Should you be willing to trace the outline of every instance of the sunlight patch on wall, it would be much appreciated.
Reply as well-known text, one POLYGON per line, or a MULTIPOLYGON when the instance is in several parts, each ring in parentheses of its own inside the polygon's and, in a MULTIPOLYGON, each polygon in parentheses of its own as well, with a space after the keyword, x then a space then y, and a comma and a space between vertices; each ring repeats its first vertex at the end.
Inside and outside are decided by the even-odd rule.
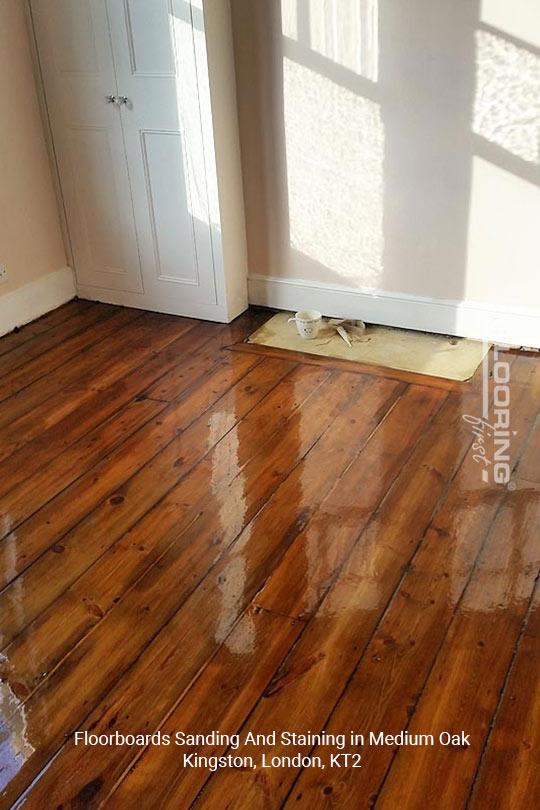
POLYGON ((298 0, 281 0, 282 30, 283 35, 295 40, 298 40, 298 27, 297 23, 298 19, 298 0))
POLYGON ((378 75, 378 0, 314 0, 310 0, 310 30, 311 48, 320 54, 370 80, 377 81, 378 75))
POLYGON ((384 130, 379 105, 350 91, 305 67, 284 58, 284 109, 291 244, 295 248, 341 276, 349 282, 354 279, 363 286, 375 286, 382 271, 383 251, 383 184, 384 130))
POLYGON ((498 29, 507 34, 521 39, 525 42, 540 47, 540 16, 538 12, 538 0, 482 0, 481 5, 480 19, 484 23, 498 29))
POLYGON ((485 30, 477 30, 476 35, 476 60, 477 70, 473 128, 475 133, 528 162, 540 163, 540 58, 531 52, 485 30))
POLYGON ((335 63, 367 79, 376 82, 378 78, 378 0, 281 0, 282 32, 284 36, 297 41, 335 63))

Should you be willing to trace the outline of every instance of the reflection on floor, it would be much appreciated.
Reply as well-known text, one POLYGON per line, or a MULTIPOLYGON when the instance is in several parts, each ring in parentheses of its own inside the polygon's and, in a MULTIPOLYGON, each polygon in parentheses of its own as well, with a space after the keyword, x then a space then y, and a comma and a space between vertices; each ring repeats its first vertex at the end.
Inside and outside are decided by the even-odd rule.
POLYGON ((540 514, 540 365, 536 358, 511 353, 512 477, 510 487, 484 482, 472 447, 474 426, 462 416, 481 414, 482 386, 478 382, 439 386, 436 380, 376 369, 351 370, 336 360, 274 356, 257 346, 230 352, 268 316, 251 312, 227 326, 75 301, 0 341, 1 570, 2 690, 1 805, 30 808, 105 807, 183 808, 376 807, 528 807, 538 769, 539 657, 538 525, 540 514), (198 745, 83 745, 74 732, 114 735, 151 733, 221 734, 198 745), (183 756, 245 756, 241 768, 188 767, 183 756), (258 765, 265 756, 312 755, 327 767, 283 759, 283 767, 251 769, 248 756, 258 765), (342 749, 302 738, 287 747, 280 732, 319 734, 323 729, 342 749), (276 745, 233 745, 247 731, 277 735, 276 745), (361 752, 361 767, 330 767, 330 754, 361 752), (368 734, 403 732, 405 745, 375 744, 368 734), (471 740, 439 745, 439 733, 463 731, 471 740), (434 745, 413 746, 418 734, 433 735, 434 745), (365 737, 363 747, 351 744, 350 731, 365 737))

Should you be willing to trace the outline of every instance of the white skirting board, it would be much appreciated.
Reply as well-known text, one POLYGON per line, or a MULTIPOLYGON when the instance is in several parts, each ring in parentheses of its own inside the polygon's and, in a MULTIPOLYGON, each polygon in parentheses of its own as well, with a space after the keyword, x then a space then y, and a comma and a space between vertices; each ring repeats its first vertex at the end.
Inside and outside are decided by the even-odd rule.
POLYGON ((15 290, 4 295, 0 295, 0 336, 9 333, 16 327, 21 326, 34 320, 72 299, 76 293, 73 273, 70 267, 66 267, 50 273, 15 290))
POLYGON ((515 346, 540 347, 540 309, 511 307, 459 301, 418 297, 402 293, 356 289, 335 285, 255 275, 251 275, 248 280, 250 303, 282 310, 316 309, 328 316, 361 319, 370 323, 458 336, 515 346))

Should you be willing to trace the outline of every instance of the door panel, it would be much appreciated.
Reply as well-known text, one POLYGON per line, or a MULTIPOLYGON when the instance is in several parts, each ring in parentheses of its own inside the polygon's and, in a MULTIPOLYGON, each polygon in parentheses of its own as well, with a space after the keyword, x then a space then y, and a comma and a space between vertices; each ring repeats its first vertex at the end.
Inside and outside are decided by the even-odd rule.
POLYGON ((53 14, 57 27, 52 43, 54 69, 59 74, 67 74, 98 75, 100 71, 95 31, 90 6, 88 0, 83 0, 76 7, 72 0, 51 0, 48 13, 53 14))
POLYGON ((130 185, 119 108, 106 100, 109 94, 117 95, 116 81, 104 0, 32 0, 31 6, 47 102, 78 283, 113 290, 142 292, 143 288, 130 185))
POLYGON ((179 132, 157 132, 143 131, 142 136, 143 157, 147 182, 148 200, 152 229, 152 235, 157 266, 157 278, 161 281, 179 281, 190 284, 199 284, 195 251, 195 240, 191 220, 185 213, 189 208, 184 176, 182 139, 179 132))
POLYGON ((126 258, 123 252, 122 238, 121 205, 115 180, 114 156, 109 131, 105 128, 82 128, 68 127, 67 131, 70 141, 69 157, 71 172, 71 181, 76 193, 77 214, 75 221, 82 229, 78 242, 89 251, 84 257, 84 263, 95 271, 119 274, 125 273, 126 258))
POLYGON ((161 307, 165 301, 172 312, 186 313, 190 304, 214 305, 217 301, 211 238, 208 198, 190 6, 186 0, 109 0, 108 7, 119 93, 128 99, 120 108, 132 188, 135 217, 144 277, 145 293, 161 307))
POLYGON ((167 77, 176 77, 176 66, 170 27, 170 19, 172 12, 172 0, 125 0, 125 9, 127 36, 131 62, 131 71, 133 75, 150 77, 154 76, 167 77))

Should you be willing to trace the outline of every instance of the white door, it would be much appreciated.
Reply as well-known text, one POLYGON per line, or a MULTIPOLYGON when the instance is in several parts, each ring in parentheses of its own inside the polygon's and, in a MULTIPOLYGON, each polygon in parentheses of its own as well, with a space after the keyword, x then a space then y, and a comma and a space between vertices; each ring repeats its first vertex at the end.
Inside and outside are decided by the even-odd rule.
POLYGON ((117 95, 113 57, 111 51, 106 7, 102 0, 33 0, 32 9, 45 85, 47 102, 78 283, 116 290, 141 292, 143 288, 140 262, 120 114, 115 104, 107 100, 108 95, 117 95))
POLYGON ((109 0, 108 7, 120 100, 120 105, 146 291, 153 298, 166 302, 179 298, 202 304, 216 302, 216 296, 201 122, 190 3, 182 0, 109 0))
POLYGON ((209 315, 217 302, 194 46, 191 7, 189 0, 30 0, 75 266, 79 293, 93 298, 180 314, 209 315))

